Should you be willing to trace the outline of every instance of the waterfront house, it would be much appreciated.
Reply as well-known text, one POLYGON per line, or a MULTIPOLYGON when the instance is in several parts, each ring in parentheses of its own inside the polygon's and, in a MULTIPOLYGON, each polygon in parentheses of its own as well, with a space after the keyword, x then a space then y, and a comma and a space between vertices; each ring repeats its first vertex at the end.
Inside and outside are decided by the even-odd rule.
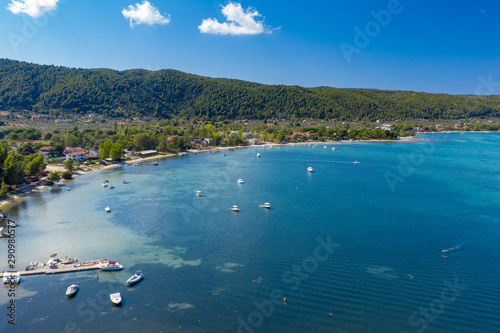
POLYGON ((39 154, 43 154, 45 158, 49 158, 53 157, 54 154, 53 147, 45 146, 40 148, 39 148, 38 152, 39 154))

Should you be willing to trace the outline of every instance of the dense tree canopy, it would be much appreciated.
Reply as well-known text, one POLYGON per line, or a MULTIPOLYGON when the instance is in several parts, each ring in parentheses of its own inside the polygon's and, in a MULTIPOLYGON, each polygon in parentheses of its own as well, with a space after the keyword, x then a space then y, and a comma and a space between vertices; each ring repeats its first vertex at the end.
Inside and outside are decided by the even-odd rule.
MULTIPOLYGON (((341 89, 325 87, 305 88, 296 86, 264 85, 236 80, 207 78, 172 70, 151 71, 141 70, 116 71, 108 69, 79 69, 51 66, 44 66, 0 58, 0 109, 11 110, 29 109, 38 112, 51 112, 56 115, 78 114, 91 112, 108 117, 155 116, 161 118, 176 116, 195 117, 213 120, 244 118, 258 119, 307 117, 320 119, 336 117, 340 120, 363 119, 394 119, 440 118, 449 119, 500 115, 500 96, 474 96, 420 93, 405 91, 386 91, 366 89, 341 89)), ((13 133, 13 139, 20 139, 24 136, 31 141, 41 133, 13 133)), ((149 142, 148 148, 155 142, 149 142)))

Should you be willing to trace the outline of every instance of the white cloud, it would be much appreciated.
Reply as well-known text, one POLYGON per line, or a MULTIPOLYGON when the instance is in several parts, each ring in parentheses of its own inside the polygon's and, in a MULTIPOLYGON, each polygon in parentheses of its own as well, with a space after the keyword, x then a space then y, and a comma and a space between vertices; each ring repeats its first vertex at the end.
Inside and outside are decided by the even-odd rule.
POLYGON ((32 17, 37 17, 41 16, 47 12, 55 10, 59 0, 13 0, 8 4, 7 9, 14 14, 24 14, 28 15, 32 17))
POLYGON ((222 13, 225 17, 227 22, 220 23, 215 18, 204 19, 199 27, 201 33, 229 35, 254 35, 264 33, 271 33, 270 29, 263 24, 263 21, 256 21, 256 18, 263 16, 254 8, 249 8, 245 11, 239 3, 234 3, 230 2, 226 6, 222 6, 222 13))
POLYGON ((143 1, 142 4, 137 3, 134 5, 129 5, 127 9, 123 9, 122 13, 126 19, 129 19, 132 29, 135 25, 142 24, 152 25, 159 24, 163 25, 170 23, 170 15, 163 16, 157 8, 152 5, 149 1, 143 1))

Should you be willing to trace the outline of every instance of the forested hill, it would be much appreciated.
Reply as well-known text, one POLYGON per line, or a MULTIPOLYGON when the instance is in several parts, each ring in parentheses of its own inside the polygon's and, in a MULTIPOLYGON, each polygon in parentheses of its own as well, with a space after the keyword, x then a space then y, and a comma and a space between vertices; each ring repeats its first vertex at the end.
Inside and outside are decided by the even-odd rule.
POLYGON ((254 119, 304 117, 312 118, 363 119, 369 120, 380 119, 388 120, 425 118, 432 119, 440 118, 449 119, 479 116, 485 117, 500 116, 500 96, 473 96, 419 93, 404 91, 388 91, 365 89, 341 89, 325 87, 305 88, 296 86, 264 85, 244 81, 203 77, 173 70, 150 71, 141 69, 122 71, 103 69, 79 69, 41 65, 4 59, 0 59, 0 110, 12 110, 27 109, 42 113, 47 111, 67 114, 76 113, 80 114, 90 112, 110 117, 148 116, 169 117, 180 115, 186 117, 205 117, 212 120, 245 118, 254 119))

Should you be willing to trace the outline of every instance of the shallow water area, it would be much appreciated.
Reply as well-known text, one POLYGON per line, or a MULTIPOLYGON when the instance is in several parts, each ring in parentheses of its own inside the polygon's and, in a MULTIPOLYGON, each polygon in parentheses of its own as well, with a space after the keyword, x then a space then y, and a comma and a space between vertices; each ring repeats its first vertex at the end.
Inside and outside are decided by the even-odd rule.
MULTIPOLYGON (((155 166, 152 162, 85 175, 68 182, 71 190, 42 191, 6 211, 20 226, 16 230, 16 269, 21 270, 32 261, 46 262, 55 252, 60 259, 76 257, 83 260, 108 258, 124 264, 124 270, 115 272, 86 272, 24 277, 19 286, 16 301, 16 326, 9 325, 5 315, 0 316, 0 330, 26 332, 103 331, 110 332, 161 331, 210 332, 416 332, 425 327, 425 332, 496 332, 500 326, 500 301, 498 275, 500 223, 500 135, 496 133, 419 134, 419 142, 403 142, 290 145, 278 147, 253 147, 164 159, 155 166), (146 278, 130 288, 125 282, 139 268, 146 278), (121 307, 113 307, 108 294, 119 291, 124 299, 121 307), (74 298, 67 299, 64 291, 72 282, 81 286, 74 298), (105 178, 115 189, 100 186, 105 178), (258 207, 265 202, 271 203, 271 210, 258 207), (240 213, 230 212, 232 205, 238 205, 240 213), (420 313, 421 309, 428 309, 428 317, 420 313), (199 189, 204 197, 195 196, 199 189)), ((7 242, 3 239, 0 244, 0 267, 7 268, 7 242)), ((0 303, 6 312, 7 289, 0 292, 0 303)))

